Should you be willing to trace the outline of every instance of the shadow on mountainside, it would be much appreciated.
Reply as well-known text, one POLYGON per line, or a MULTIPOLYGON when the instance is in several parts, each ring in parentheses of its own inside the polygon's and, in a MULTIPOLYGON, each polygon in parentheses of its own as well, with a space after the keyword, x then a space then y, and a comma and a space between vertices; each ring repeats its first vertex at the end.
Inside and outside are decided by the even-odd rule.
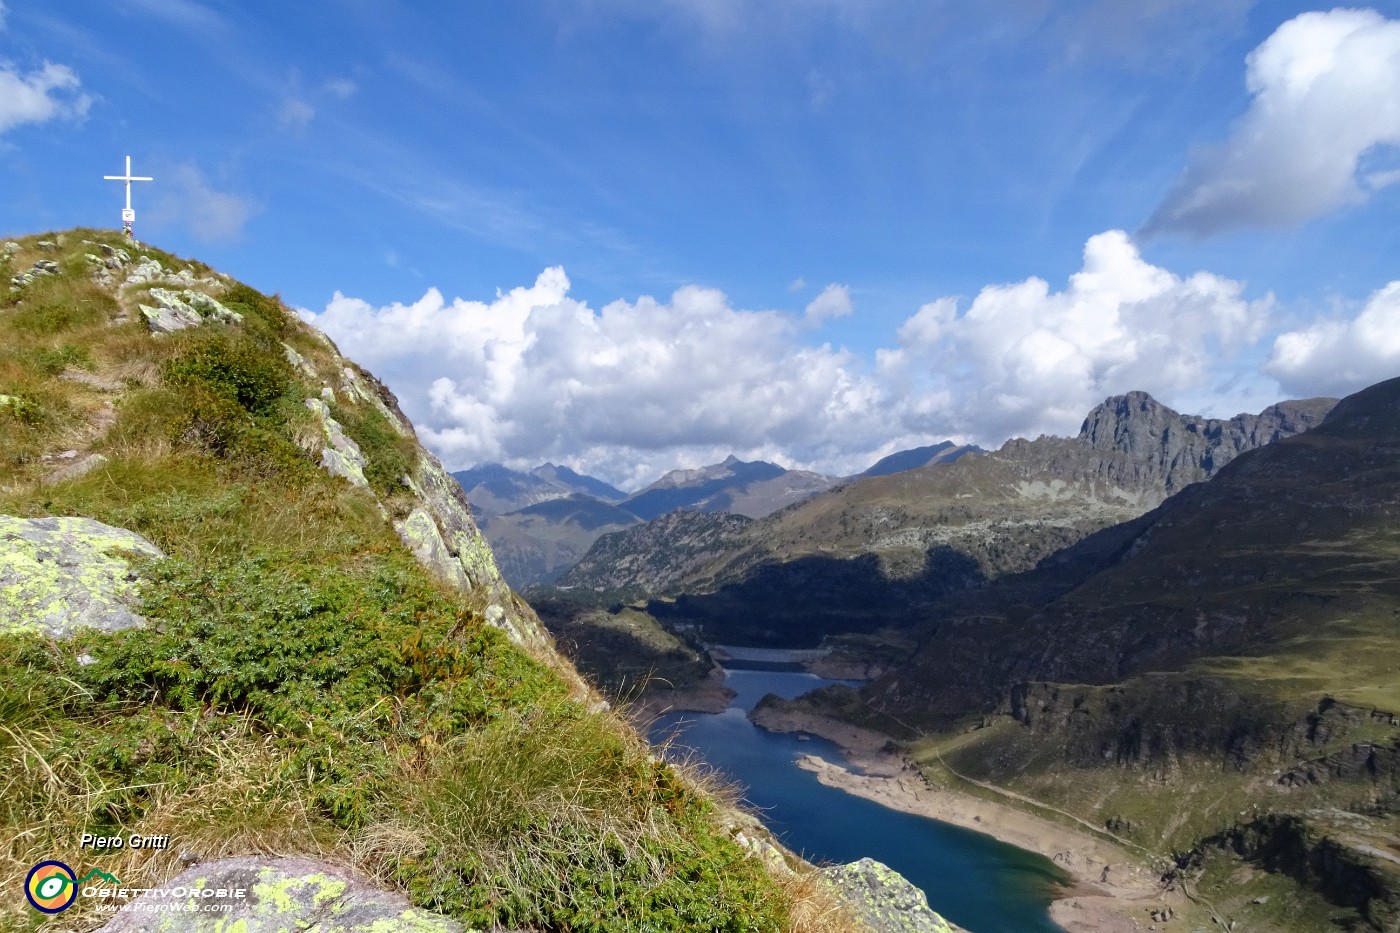
POLYGON ((694 624, 706 641, 773 647, 813 647, 827 634, 874 631, 887 626, 911 626, 926 618, 928 608, 949 594, 983 585, 986 577, 974 558, 944 545, 927 549, 922 572, 912 577, 890 578, 883 571, 878 556, 867 554, 848 559, 809 555, 788 562, 761 564, 741 582, 726 585, 713 593, 681 595, 673 601, 651 600, 646 610, 669 624, 694 624))

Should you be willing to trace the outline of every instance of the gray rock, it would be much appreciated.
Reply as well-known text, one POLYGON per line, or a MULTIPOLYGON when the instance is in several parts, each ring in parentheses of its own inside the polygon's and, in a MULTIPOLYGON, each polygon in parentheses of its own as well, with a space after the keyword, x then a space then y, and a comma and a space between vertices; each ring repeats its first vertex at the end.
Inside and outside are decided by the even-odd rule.
POLYGON ((140 535, 85 518, 59 517, 29 519, 0 515, 0 631, 35 630, 61 638, 84 626, 110 631, 143 625, 144 620, 129 608, 135 594, 135 576, 128 561, 131 554, 163 557, 161 551, 140 535))
POLYGON ((317 416, 328 444, 322 450, 321 467, 332 475, 341 477, 360 487, 369 486, 362 470, 368 463, 357 443, 345 433, 342 425, 332 417, 326 404, 319 399, 306 399, 303 404, 317 416))
POLYGON ((159 334, 172 332, 201 324, 203 319, 192 309, 187 306, 168 307, 139 304, 138 308, 145 318, 152 333, 159 334))
POLYGON ((185 289, 180 296, 186 304, 206 319, 229 325, 241 324, 243 320, 243 315, 232 311, 210 296, 200 292, 185 289))
POLYGON ((955 933, 959 930, 929 908, 924 894, 894 870, 872 859, 865 858, 856 862, 825 868, 820 873, 820 878, 861 922, 869 933, 955 933))
POLYGON ((39 260, 34 264, 33 269, 36 273, 43 274, 56 275, 60 270, 58 263, 52 260, 39 260))
POLYGON ((169 894, 145 893, 118 912, 98 933, 281 933, 292 930, 314 930, 320 933, 466 933, 462 925, 452 919, 411 906, 403 896, 358 879, 343 870, 310 859, 249 856, 193 865, 157 889, 169 894), (199 909, 217 906, 220 910, 199 909))
POLYGON ((138 305, 153 332, 164 333, 199 325, 208 319, 227 324, 237 324, 242 322, 242 316, 230 310, 208 295, 188 289, 178 293, 164 288, 151 288, 149 294, 156 306, 138 305))
POLYGON ((418 560, 440 578, 460 589, 466 588, 469 584, 464 571, 455 554, 450 551, 430 513, 424 507, 417 507, 405 518, 393 522, 396 531, 418 560))
POLYGON ((319 378, 315 368, 297 351, 288 344, 283 342, 284 354, 289 363, 300 373, 308 379, 315 380, 319 378))
POLYGON ((36 244, 39 249, 46 251, 53 251, 57 249, 57 245, 54 241, 42 240, 36 244))
POLYGON ((124 284, 128 286, 153 282, 163 278, 165 271, 159 262, 143 255, 140 261, 134 266, 128 274, 124 284))

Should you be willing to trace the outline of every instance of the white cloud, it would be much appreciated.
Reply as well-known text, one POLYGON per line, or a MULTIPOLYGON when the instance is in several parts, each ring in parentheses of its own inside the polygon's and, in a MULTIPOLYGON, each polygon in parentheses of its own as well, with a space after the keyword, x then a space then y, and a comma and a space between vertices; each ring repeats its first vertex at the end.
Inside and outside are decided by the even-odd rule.
POLYGON ((872 364, 838 347, 809 345, 812 320, 852 307, 848 289, 833 284, 803 313, 735 309, 720 291, 687 285, 662 302, 648 296, 595 309, 571 297, 563 269, 547 269, 533 285, 499 293, 491 302, 451 300, 432 288, 416 302, 378 307, 337 293, 322 312, 305 316, 392 386, 423 437, 454 469, 493 459, 529 467, 545 460, 566 462, 627 487, 650 481, 667 469, 715 462, 730 453, 840 474, 859 471, 887 452, 947 438, 996 445, 1012 434, 1074 433, 1087 410, 1108 395, 1143 388, 1165 401, 1216 391, 1260 339, 1272 312, 1272 300, 1246 301, 1240 283, 1205 273, 1181 277, 1144 261, 1125 233, 1110 230, 1087 241, 1082 269, 1058 292, 1039 278, 984 288, 969 304, 947 296, 924 305, 899 328, 897 345, 877 351, 872 364))
POLYGON ((278 122, 283 129, 292 132, 302 132, 310 125, 316 114, 315 108, 309 103, 297 98, 287 98, 278 111, 278 122))
POLYGON ((1288 391, 1303 394, 1345 395, 1382 380, 1400 376, 1400 281, 1396 281, 1375 292, 1355 317, 1322 319, 1303 329, 1280 334, 1274 341, 1272 354, 1264 369, 1288 391))
POLYGON ((1364 202, 1374 189, 1400 180, 1396 172, 1380 171, 1358 178, 1358 167, 1379 148, 1400 146, 1400 23, 1371 10, 1335 9, 1328 12, 1308 12, 1286 22, 1247 57, 1247 84, 1254 101, 1224 142, 1195 152, 1184 174, 1147 224, 1148 231, 1169 230, 1208 234, 1235 227, 1293 225, 1345 206, 1364 202))
POLYGON ((489 302, 449 301, 432 289, 416 302, 379 308, 339 294, 312 321, 332 336, 347 354, 365 363, 393 386, 426 440, 455 468, 486 460, 567 460, 615 481, 641 483, 682 462, 697 466, 736 451, 747 456, 787 455, 803 460, 832 460, 845 445, 873 446, 883 440, 884 427, 869 422, 879 388, 855 372, 854 361, 843 351, 801 345, 802 317, 778 312, 734 310, 720 291, 693 286, 681 287, 665 303, 646 296, 634 302, 614 301, 598 311, 568 297, 569 282, 561 268, 544 271, 532 287, 514 289, 489 302))
POLYGON ((1144 261, 1125 233, 1111 230, 1088 239, 1082 268, 1063 291, 1053 292, 1041 278, 984 288, 960 316, 954 299, 946 298, 925 305, 899 329, 899 347, 880 356, 881 369, 906 383, 904 395, 917 401, 943 394, 954 404, 947 411, 925 407, 905 415, 907 427, 936 426, 995 442, 1006 435, 1073 432, 1087 410, 1108 395, 1140 388, 1169 403, 1174 397, 1217 381, 1242 349, 1258 341, 1270 316, 1272 300, 1245 301, 1241 283, 1202 272, 1184 279, 1144 261))
POLYGON ((834 318, 852 315, 854 311, 848 286, 830 284, 814 299, 805 307, 805 316, 809 322, 820 323, 834 318))
POLYGON ((213 188, 196 165, 185 163, 154 172, 156 192, 152 212, 155 225, 183 225, 201 241, 209 244, 235 241, 240 238, 247 223, 261 209, 250 198, 213 188))
POLYGON ((792 280, 787 287, 787 291, 794 293, 804 290, 807 286, 805 278, 799 276, 792 280))
POLYGON ((6 20, 8 11, 3 0, 0 0, 0 31, 3 31, 6 27, 6 20))
MULTIPOLYGON (((25 74, 8 65, 0 65, 0 134, 25 123, 42 123, 54 119, 80 119, 85 116, 93 99, 81 90, 81 81, 72 69, 64 65, 46 62, 40 69, 25 74)), ((0 19, 4 11, 0 6, 0 19)))

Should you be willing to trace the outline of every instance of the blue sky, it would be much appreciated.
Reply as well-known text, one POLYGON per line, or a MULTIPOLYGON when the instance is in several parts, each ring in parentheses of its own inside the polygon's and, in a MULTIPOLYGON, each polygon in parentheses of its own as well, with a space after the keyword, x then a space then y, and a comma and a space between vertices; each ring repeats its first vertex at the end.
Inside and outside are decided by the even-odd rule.
POLYGON ((407 5, 355 0, 264 5, 165 0, 4 2, 0 21, 0 228, 11 234, 118 222, 121 157, 157 180, 134 191, 140 235, 285 297, 394 388, 425 439, 454 468, 494 459, 525 467, 551 458, 629 486, 733 453, 837 473, 859 470, 884 452, 948 437, 994 445, 1012 434, 1074 431, 1087 408, 1109 394, 1143 387, 1179 409, 1225 416, 1291 396, 1344 393, 1400 371, 1400 224, 1400 3, 1348 8, 1239 0, 995 0, 977 5, 914 0, 591 0, 407 5))

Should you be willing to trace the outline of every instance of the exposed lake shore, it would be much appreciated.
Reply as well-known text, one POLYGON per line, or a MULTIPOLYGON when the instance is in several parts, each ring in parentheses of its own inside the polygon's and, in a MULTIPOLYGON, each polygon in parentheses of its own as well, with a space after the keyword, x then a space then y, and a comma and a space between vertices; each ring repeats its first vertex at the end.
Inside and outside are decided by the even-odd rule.
POLYGON ((841 746, 853 768, 833 764, 815 756, 803 756, 797 765, 814 773, 822 783, 891 808, 968 828, 1051 859, 1073 878, 1073 884, 1058 895, 1050 910, 1052 920, 1068 933, 1134 933, 1156 928, 1150 912, 1168 907, 1178 914, 1188 905, 1179 891, 1164 891, 1153 872, 1131 853, 1110 841, 1011 806, 931 784, 909 760, 896 753, 885 735, 810 713, 760 708, 749 716, 755 724, 770 731, 811 733, 841 746))

